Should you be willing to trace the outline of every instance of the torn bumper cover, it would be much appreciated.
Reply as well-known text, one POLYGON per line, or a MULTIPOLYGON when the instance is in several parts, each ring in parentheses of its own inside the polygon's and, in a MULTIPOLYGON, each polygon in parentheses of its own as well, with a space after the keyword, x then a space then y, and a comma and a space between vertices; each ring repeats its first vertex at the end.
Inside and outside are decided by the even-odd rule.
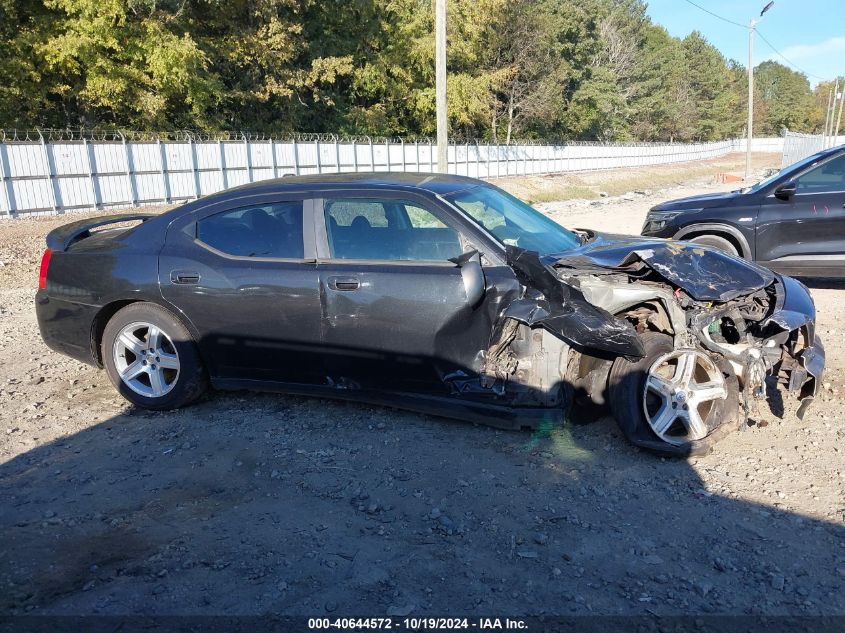
POLYGON ((822 381, 825 362, 825 350, 822 341, 815 331, 815 309, 809 290, 798 280, 788 277, 777 276, 777 298, 774 312, 761 324, 768 335, 764 344, 764 349, 777 349, 783 353, 774 367, 782 375, 789 391, 797 391, 801 403, 797 413, 797 418, 802 419, 813 400, 822 381))

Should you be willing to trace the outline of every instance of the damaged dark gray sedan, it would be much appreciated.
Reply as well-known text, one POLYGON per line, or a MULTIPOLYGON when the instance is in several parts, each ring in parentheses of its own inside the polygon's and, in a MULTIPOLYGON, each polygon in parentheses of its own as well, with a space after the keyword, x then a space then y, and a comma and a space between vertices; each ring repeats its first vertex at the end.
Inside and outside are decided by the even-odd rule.
POLYGON ((246 185, 195 201, 166 213, 100 217, 71 223, 48 234, 35 303, 42 337, 55 350, 104 369, 122 396, 140 407, 168 409, 194 402, 210 385, 219 389, 261 389, 379 403, 515 429, 562 422, 579 411, 609 407, 626 437, 636 445, 667 454, 698 454, 743 420, 750 404, 776 382, 800 397, 799 417, 812 401, 824 367, 824 350, 815 330, 815 309, 807 288, 795 280, 701 245, 567 230, 493 185, 468 178, 419 174, 344 174, 329 176, 291 177, 246 185))

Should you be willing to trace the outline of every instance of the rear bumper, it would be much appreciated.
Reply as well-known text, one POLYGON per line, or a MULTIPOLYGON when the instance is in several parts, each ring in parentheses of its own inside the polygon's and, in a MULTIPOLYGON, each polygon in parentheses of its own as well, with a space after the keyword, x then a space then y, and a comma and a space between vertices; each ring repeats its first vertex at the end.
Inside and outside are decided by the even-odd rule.
POLYGON ((39 290, 35 299, 36 314, 41 336, 47 346, 55 351, 90 365, 99 366, 92 343, 93 323, 99 308, 49 297, 45 290, 39 290))

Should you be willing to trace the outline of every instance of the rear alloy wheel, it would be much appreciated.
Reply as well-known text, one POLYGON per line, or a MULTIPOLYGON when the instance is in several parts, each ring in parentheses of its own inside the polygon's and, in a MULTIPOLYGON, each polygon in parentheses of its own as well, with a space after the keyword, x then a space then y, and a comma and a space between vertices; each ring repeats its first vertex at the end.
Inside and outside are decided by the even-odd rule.
POLYGON ((109 378, 122 395, 133 404, 149 409, 172 409, 188 404, 200 396, 205 390, 207 382, 195 343, 182 323, 166 309, 152 303, 134 303, 118 311, 106 325, 102 342, 102 356, 109 378))
POLYGON ((715 235, 701 235, 688 240, 694 243, 708 246, 734 256, 739 256, 737 248, 728 240, 722 237, 715 235))
POLYGON ((179 376, 179 355, 171 339, 154 324, 143 322, 134 322, 124 327, 115 341, 113 348, 115 366, 123 383, 133 391, 148 398, 160 398, 170 392, 176 384, 179 376))
POLYGON ((621 357, 615 360, 608 379, 611 409, 622 431, 632 443, 656 452, 669 455, 685 455, 707 453, 714 440, 722 434, 714 431, 731 428, 730 422, 736 419, 738 408, 738 382, 729 364, 718 361, 706 352, 695 349, 674 349, 671 336, 653 332, 640 335, 647 355, 633 363, 621 357))

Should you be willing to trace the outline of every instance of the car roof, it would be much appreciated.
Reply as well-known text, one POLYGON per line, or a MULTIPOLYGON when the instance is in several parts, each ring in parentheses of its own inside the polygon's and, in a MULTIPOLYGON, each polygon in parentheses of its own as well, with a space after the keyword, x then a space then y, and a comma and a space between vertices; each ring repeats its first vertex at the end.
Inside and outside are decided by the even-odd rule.
MULTIPOLYGON (((208 206, 248 196, 272 195, 282 193, 303 193, 308 194, 336 190, 340 191, 349 189, 394 190, 422 191, 437 195, 445 195, 481 186, 491 186, 483 181, 463 176, 429 173, 406 173, 371 172, 365 173, 318 174, 299 176, 286 176, 279 178, 262 180, 251 183, 233 187, 189 201, 158 216, 163 223, 169 223, 175 218, 208 206)), ((156 220, 145 223, 151 226, 159 224, 158 217, 156 220)))
POLYGON ((436 194, 446 194, 484 184, 482 181, 468 177, 433 173, 414 173, 371 172, 367 173, 346 173, 318 174, 299 176, 286 176, 279 178, 263 180, 231 188, 213 195, 274 193, 288 191, 345 189, 354 188, 393 189, 420 189, 436 194))

